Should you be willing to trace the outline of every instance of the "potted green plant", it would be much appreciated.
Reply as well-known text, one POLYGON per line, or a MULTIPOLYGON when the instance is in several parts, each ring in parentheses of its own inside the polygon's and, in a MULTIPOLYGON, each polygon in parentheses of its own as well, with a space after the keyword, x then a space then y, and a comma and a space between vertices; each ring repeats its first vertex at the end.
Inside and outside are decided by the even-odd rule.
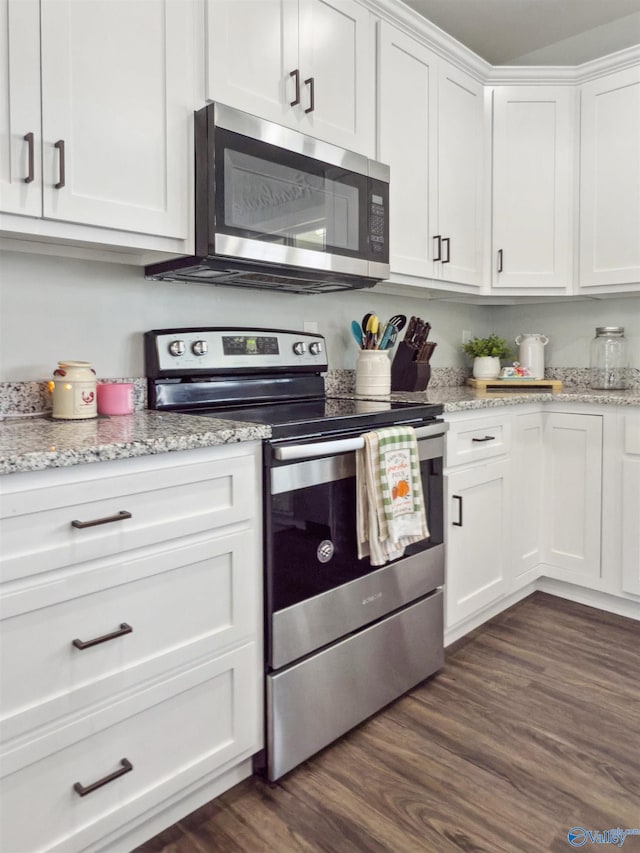
POLYGON ((464 352, 473 359, 473 366, 472 371, 475 379, 493 379, 498 377, 501 369, 500 360, 511 358, 513 354, 512 350, 505 339, 498 337, 494 332, 485 338, 473 337, 463 345, 464 352))

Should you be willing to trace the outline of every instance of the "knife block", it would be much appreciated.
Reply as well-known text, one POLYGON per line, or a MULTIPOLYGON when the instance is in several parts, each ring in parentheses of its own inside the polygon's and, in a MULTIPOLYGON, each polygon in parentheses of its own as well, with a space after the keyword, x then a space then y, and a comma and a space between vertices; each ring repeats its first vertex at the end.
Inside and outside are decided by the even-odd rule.
POLYGON ((431 370, 429 362, 420 362, 414 361, 418 351, 402 341, 398 345, 397 351, 391 366, 391 391, 423 391, 427 388, 431 375, 431 370))

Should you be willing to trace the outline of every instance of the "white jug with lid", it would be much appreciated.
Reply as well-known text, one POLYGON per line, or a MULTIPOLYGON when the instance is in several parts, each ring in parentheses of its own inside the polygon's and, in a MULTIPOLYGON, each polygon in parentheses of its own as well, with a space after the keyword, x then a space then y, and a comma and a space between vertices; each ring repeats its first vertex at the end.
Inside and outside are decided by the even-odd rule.
POLYGON ((519 347, 519 362, 521 366, 529 369, 532 377, 539 379, 544 378, 544 347, 550 341, 545 335, 534 333, 526 333, 516 337, 515 342, 519 347))

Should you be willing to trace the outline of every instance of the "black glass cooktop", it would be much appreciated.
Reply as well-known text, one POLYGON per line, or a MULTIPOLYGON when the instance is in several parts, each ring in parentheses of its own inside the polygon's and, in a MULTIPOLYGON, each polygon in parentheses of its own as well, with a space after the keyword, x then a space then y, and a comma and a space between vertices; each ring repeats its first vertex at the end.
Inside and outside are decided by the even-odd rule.
POLYGON ((418 425, 434 418, 443 412, 441 405, 346 398, 317 398, 311 400, 271 403, 221 409, 212 408, 181 410, 191 414, 238 421, 258 423, 271 426, 273 439, 335 434, 366 430, 389 425, 405 424, 418 425))

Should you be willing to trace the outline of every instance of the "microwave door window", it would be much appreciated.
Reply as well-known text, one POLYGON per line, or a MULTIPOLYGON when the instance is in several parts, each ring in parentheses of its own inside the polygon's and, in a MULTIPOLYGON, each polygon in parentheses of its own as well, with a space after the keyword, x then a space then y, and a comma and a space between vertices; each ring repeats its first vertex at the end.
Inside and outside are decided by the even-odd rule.
POLYGON ((334 249, 357 253, 360 239, 359 204, 360 188, 354 185, 277 162, 269 161, 245 152, 227 148, 224 152, 224 214, 225 230, 233 234, 284 245, 323 251, 334 249))

